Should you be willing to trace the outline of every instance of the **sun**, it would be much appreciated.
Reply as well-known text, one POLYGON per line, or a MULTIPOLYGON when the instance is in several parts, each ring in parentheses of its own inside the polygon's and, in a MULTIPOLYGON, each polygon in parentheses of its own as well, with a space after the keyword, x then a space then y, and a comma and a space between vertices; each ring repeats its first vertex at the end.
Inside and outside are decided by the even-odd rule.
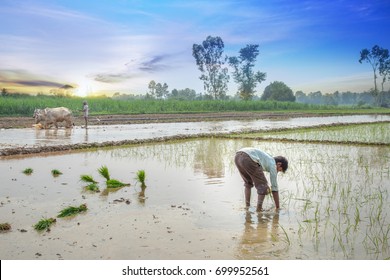
POLYGON ((92 94, 92 88, 89 82, 87 81, 83 81, 79 83, 75 88, 74 94, 77 96, 81 97, 85 97, 92 94))

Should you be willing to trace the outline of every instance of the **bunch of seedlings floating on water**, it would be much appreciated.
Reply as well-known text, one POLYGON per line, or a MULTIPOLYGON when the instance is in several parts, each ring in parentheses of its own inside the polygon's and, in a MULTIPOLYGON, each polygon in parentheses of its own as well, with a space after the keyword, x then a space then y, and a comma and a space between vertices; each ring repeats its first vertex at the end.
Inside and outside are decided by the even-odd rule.
POLYGON ((0 232, 7 231, 11 230, 11 225, 8 223, 1 223, 0 226, 0 232))
POLYGON ((146 174, 144 170, 138 170, 136 174, 136 179, 141 185, 141 190, 138 196, 140 202, 143 203, 145 202, 145 195, 146 183, 145 185, 146 174))
MULTIPOLYGON (((114 179, 111 178, 109 171, 107 167, 108 166, 101 166, 97 171, 106 181, 106 189, 104 193, 102 194, 108 194, 106 193, 110 190, 117 190, 121 188, 126 186, 130 186, 130 184, 128 183, 124 183, 118 180, 114 179)), ((81 175, 80 178, 81 181, 86 183, 89 184, 85 186, 85 190, 96 192, 100 192, 99 186, 98 185, 98 181, 97 181, 90 175, 81 175)))
POLYGON ((144 186, 146 187, 145 183, 146 175, 146 174, 144 170, 138 170, 136 175, 137 177, 136 176, 137 181, 142 185, 140 186, 144 186))
POLYGON ((27 168, 22 171, 25 175, 31 175, 33 173, 33 169, 31 168, 27 168))
POLYGON ((78 207, 70 206, 60 211, 58 215, 56 216, 59 218, 74 216, 74 215, 87 211, 87 205, 85 204, 83 204, 78 207))
POLYGON ((121 182, 121 181, 115 179, 111 179, 107 166, 103 166, 98 169, 99 174, 106 179, 106 187, 109 189, 114 189, 121 188, 127 186, 131 185, 130 184, 121 182))
POLYGON ((52 218, 48 218, 46 219, 44 218, 39 221, 39 222, 34 225, 34 229, 38 231, 42 231, 45 230, 49 231, 50 230, 50 226, 54 223, 56 223, 56 219, 52 218))
POLYGON ((94 180, 92 176, 88 175, 81 175, 80 178, 81 181, 86 183, 89 184, 85 186, 85 190, 96 192, 100 192, 100 190, 98 186, 98 182, 95 180, 94 180))
POLYGON ((51 173, 53 177, 59 177, 57 176, 62 175, 62 172, 56 169, 52 169, 54 170, 51 170, 51 173))

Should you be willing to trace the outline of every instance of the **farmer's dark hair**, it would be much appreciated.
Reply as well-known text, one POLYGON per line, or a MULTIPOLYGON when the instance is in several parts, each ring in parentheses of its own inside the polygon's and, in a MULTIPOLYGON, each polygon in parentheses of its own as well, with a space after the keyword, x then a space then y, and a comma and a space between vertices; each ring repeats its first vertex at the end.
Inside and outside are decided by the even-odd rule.
POLYGON ((281 166, 284 173, 288 168, 288 161, 285 157, 281 156, 278 156, 274 157, 276 163, 280 162, 281 164, 281 166))

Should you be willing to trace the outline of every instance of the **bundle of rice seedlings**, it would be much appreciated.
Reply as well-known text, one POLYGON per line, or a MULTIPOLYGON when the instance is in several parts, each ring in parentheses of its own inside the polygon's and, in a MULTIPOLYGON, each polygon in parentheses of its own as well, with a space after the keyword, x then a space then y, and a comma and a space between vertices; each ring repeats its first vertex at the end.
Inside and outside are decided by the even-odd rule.
POLYGON ((82 212, 85 212, 87 209, 87 205, 85 204, 83 204, 78 207, 71 206, 64 209, 60 211, 58 215, 56 216, 60 218, 72 216, 82 212))
POLYGON ((145 185, 145 183, 146 175, 144 170, 138 170, 137 175, 136 173, 137 177, 137 181, 143 185, 145 185))
POLYGON ((0 225, 0 231, 7 231, 11 229, 11 225, 8 223, 3 223, 1 224, 0 225))
POLYGON ((38 223, 34 225, 34 229, 38 231, 47 230, 49 230, 50 226, 57 221, 53 218, 49 218, 47 219, 41 219, 38 223))
POLYGON ((98 182, 94 180, 92 176, 88 175, 81 175, 80 178, 81 181, 88 183, 97 184, 98 182))
POLYGON ((33 169, 31 168, 25 168, 27 169, 23 170, 23 173, 27 175, 31 175, 33 173, 33 169))
POLYGON ((96 192, 100 192, 100 190, 97 184, 93 183, 90 184, 86 186, 85 185, 85 190, 96 192))
POLYGON ((130 184, 121 182, 117 180, 113 179, 110 179, 106 181, 106 184, 107 188, 119 188, 127 186, 130 186, 130 184))
POLYGON ((107 180, 107 181, 110 180, 110 176, 107 166, 102 166, 102 167, 98 169, 99 174, 107 180))
POLYGON ((56 177, 62 174, 62 172, 58 171, 60 170, 54 169, 50 171, 52 172, 51 173, 53 177, 56 177))

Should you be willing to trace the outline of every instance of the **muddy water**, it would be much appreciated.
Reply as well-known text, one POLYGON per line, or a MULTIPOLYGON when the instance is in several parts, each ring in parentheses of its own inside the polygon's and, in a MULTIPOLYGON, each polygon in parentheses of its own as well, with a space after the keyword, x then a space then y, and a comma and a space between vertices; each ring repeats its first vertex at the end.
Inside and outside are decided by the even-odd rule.
MULTIPOLYGON (((9 222, 13 228, 10 232, 0 233, 0 259, 381 259, 389 257, 388 244, 381 244, 380 248, 370 240, 385 240, 383 232, 390 223, 390 200, 389 196, 390 170, 377 159, 389 162, 390 148, 262 142, 250 140, 203 139, 173 143, 157 144, 46 156, 9 157, 0 161, 2 181, 0 192, 0 222, 9 222), (273 212, 271 199, 267 198, 265 204, 266 212, 256 213, 254 207, 245 210, 242 182, 232 160, 236 150, 243 146, 256 146, 275 154, 283 154, 291 161, 288 172, 279 176, 282 210, 278 213, 273 212), (89 208, 87 212, 68 219, 58 219, 49 232, 38 233, 31 227, 42 218, 55 217, 61 209, 71 205, 77 206, 85 202, 89 208), (96 170, 103 165, 107 166, 112 177, 132 185, 107 194, 104 190, 104 181, 96 170), (93 193, 85 191, 79 179, 81 174, 89 174, 99 181, 101 193, 93 193), (146 188, 144 192, 135 178, 139 169, 146 171, 146 188), (50 171, 54 168, 64 172, 61 176, 53 178, 50 171), (20 172, 29 167, 34 169, 32 175, 26 176, 20 172), (355 219, 357 206, 359 204, 359 219, 355 219)), ((251 205, 256 205, 254 192, 251 205)))
POLYGON ((92 126, 86 130, 80 127, 76 127, 72 129, 58 129, 40 130, 32 128, 28 129, 4 129, 0 130, 0 149, 20 147, 33 147, 46 146, 67 145, 85 143, 100 143, 108 141, 117 141, 138 139, 141 140, 180 135, 194 135, 198 134, 227 133, 249 130, 265 130, 283 128, 290 128, 325 124, 342 123, 372 122, 379 121, 390 121, 390 116, 386 115, 372 116, 374 115, 360 115, 358 116, 346 116, 324 117, 275 119, 221 121, 170 123, 158 123, 144 124, 92 126))

